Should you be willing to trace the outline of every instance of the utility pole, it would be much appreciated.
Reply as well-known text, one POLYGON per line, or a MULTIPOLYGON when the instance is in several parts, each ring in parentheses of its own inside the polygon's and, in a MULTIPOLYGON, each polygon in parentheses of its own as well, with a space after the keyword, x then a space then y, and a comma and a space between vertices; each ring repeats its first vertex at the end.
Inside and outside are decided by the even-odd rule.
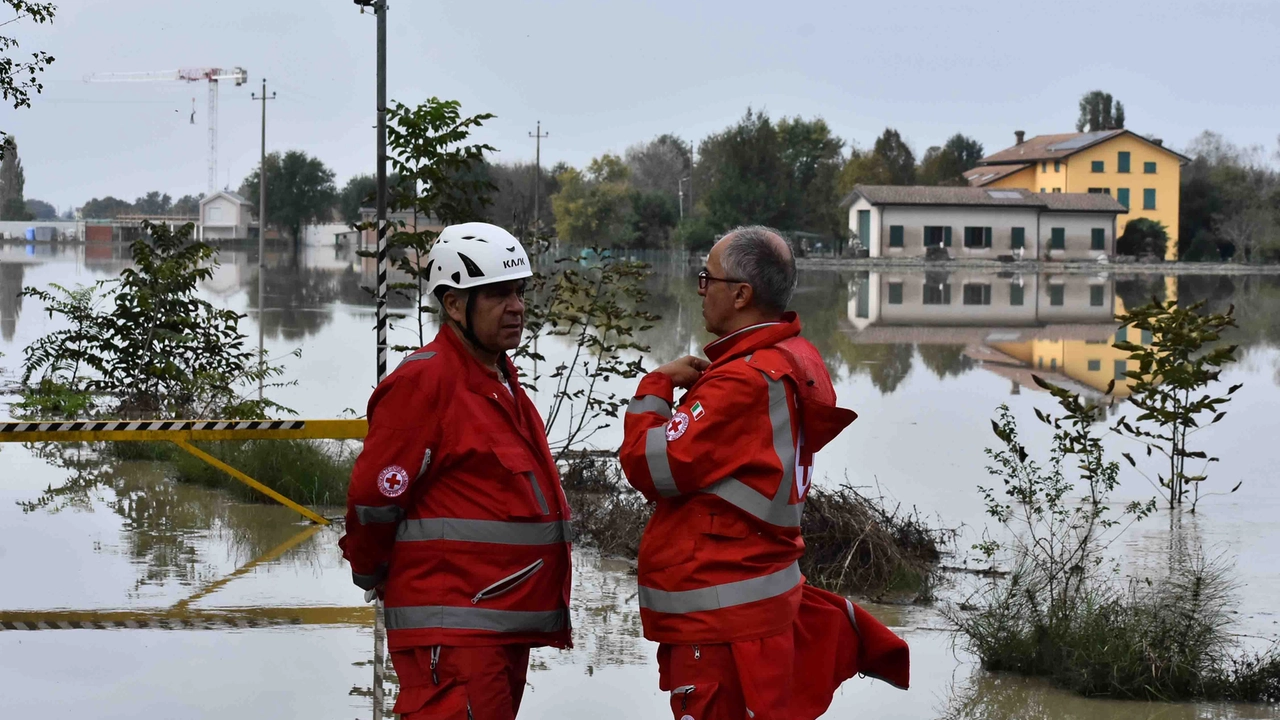
POLYGON ((690 147, 691 153, 690 158, 689 181, 689 200, 690 216, 692 217, 693 213, 694 203, 693 186, 694 166, 696 150, 695 149, 694 141, 690 140, 690 147))
POLYGON ((268 97, 266 89, 266 78, 262 79, 262 95, 251 95, 251 99, 262 102, 262 120, 261 135, 258 219, 259 223, 258 287, 259 363, 259 401, 263 401, 263 378, 261 373, 264 368, 264 319, 265 271, 266 193, 267 184, 265 143, 266 135, 266 102, 276 98, 275 91, 268 97))
MULTIPOLYGON (((379 383, 385 378, 387 363, 387 248, 386 243, 387 221, 386 214, 387 198, 386 151, 386 72, 387 0, 353 0, 363 13, 366 8, 371 8, 377 17, 376 72, 377 76, 376 193, 377 243, 376 317, 377 325, 377 379, 379 383)), ((385 612, 381 599, 369 598, 375 600, 374 645, 373 720, 383 720, 383 693, 385 665, 385 612)))
POLYGON ((540 162, 540 140, 550 135, 541 132, 540 119, 537 123, 537 128, 536 133, 530 133, 529 137, 536 139, 535 164, 534 205, 534 215, 533 230, 535 237, 540 226, 540 181, 541 177, 540 162))

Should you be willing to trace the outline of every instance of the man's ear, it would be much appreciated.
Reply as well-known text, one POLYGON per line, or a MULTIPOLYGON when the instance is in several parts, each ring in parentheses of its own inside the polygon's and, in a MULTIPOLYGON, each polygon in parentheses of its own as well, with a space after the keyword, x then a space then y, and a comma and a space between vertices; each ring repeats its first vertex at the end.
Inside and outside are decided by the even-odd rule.
POLYGON ((465 321, 467 298, 467 293, 451 289, 445 292, 442 298, 442 306, 445 313, 453 322, 460 326, 465 325, 465 321))
POLYGON ((754 290, 751 285, 744 283, 738 283, 734 292, 734 307, 738 310, 742 310, 750 306, 753 300, 754 294, 754 290))

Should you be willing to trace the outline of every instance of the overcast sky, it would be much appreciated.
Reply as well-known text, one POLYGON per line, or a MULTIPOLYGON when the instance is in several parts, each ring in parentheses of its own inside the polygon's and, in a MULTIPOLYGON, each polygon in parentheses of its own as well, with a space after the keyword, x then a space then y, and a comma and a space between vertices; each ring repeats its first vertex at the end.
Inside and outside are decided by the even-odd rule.
MULTIPOLYGON (((398 0, 389 9, 389 98, 412 104, 431 96, 461 100, 465 112, 497 115, 478 136, 499 149, 498 161, 532 160, 534 122, 544 122, 543 162, 579 164, 667 131, 694 140, 726 127, 752 105, 774 116, 822 116, 845 141, 868 147, 886 126, 898 128, 918 154, 957 131, 975 136, 990 153, 1012 143, 1015 128, 1034 134, 1073 131, 1079 95, 1097 87, 1125 102, 1128 127, 1180 149, 1205 128, 1241 144, 1261 144, 1274 151, 1279 130, 1280 2, 1273 0, 1059 2, 924 0, 857 2, 644 0, 517 2, 398 0)), ((196 84, 84 84, 86 73, 243 66, 251 85, 221 88, 219 182, 235 188, 258 161, 260 107, 249 99, 264 77, 281 98, 268 106, 268 150, 300 149, 319 157, 336 172, 339 187, 352 174, 372 171, 374 148, 375 21, 348 0, 64 0, 51 28, 20 22, 5 26, 27 50, 43 49, 57 57, 31 110, 0 109, 0 127, 16 135, 26 174, 26 196, 66 207, 109 194, 130 200, 148 191, 202 194, 206 184, 206 88, 196 84), (198 124, 189 124, 194 97, 198 124)))

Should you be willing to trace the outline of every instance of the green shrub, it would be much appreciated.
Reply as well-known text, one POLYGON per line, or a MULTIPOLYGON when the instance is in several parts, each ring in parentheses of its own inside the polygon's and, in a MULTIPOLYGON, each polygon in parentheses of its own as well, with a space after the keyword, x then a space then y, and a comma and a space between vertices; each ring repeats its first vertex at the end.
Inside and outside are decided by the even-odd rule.
POLYGON ((1137 257, 1149 256, 1164 259, 1169 239, 1166 227, 1163 223, 1144 218, 1137 218, 1126 223, 1124 233, 1116 240, 1116 254, 1137 257))

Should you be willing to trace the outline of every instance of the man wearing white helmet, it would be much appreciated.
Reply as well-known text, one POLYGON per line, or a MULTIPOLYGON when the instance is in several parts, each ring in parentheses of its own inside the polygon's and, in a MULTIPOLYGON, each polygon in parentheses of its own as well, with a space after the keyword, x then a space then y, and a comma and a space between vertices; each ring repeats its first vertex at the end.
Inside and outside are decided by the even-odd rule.
POLYGON ((389 649, 402 688, 394 710, 407 720, 445 719, 512 720, 518 713, 531 646, 569 647, 570 538, 569 512, 540 416, 522 389, 506 352, 519 346, 524 324, 523 286, 532 274, 527 254, 511 233, 487 223, 468 223, 445 228, 430 251, 425 271, 428 290, 440 303, 441 328, 435 340, 406 358, 376 389, 368 404, 369 432, 350 481, 345 535, 340 542, 358 587, 377 591, 385 601, 389 649))

